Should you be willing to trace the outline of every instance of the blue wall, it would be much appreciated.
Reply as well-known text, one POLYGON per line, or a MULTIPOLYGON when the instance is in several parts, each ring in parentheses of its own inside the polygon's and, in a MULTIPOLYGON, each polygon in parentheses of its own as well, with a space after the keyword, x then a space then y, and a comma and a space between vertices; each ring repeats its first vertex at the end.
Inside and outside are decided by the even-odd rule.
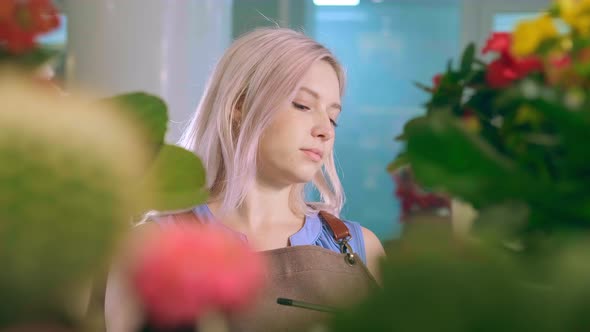
POLYGON ((317 7, 309 0, 306 7, 305 30, 317 40, 330 48, 346 67, 348 75, 347 93, 343 102, 343 110, 337 130, 336 155, 340 168, 340 173, 347 196, 347 202, 342 214, 345 218, 358 221, 375 232, 382 239, 390 238, 399 234, 399 205, 393 194, 394 186, 390 176, 384 169, 400 150, 400 145, 392 140, 401 132, 403 123, 422 112, 421 105, 428 97, 413 85, 413 81, 429 83, 433 75, 445 68, 446 61, 460 52, 460 42, 461 4, 459 0, 401 0, 380 2, 364 1, 356 7, 317 7))

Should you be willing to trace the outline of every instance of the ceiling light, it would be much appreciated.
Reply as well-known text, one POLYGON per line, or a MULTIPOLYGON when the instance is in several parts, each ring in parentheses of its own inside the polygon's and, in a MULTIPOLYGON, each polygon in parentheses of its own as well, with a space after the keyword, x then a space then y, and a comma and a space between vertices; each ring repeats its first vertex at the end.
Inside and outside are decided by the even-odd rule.
POLYGON ((314 5, 319 6, 356 6, 359 4, 360 0, 313 0, 314 5))

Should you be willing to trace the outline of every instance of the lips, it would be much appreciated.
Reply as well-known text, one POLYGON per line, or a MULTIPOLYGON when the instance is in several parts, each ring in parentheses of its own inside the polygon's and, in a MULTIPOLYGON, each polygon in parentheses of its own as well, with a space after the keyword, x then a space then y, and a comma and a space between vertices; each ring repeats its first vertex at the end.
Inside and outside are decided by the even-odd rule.
POLYGON ((310 148, 312 149, 301 149, 301 151, 305 153, 308 157, 314 161, 321 161, 323 157, 323 151, 316 149, 310 148))

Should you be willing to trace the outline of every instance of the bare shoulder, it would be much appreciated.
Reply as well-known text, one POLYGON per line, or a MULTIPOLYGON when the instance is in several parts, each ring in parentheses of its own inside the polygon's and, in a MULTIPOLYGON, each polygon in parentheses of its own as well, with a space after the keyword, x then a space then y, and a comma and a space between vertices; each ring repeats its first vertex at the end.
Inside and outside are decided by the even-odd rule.
POLYGON ((375 234, 370 230, 362 226, 362 231, 365 244, 365 248, 367 261, 367 266, 369 270, 380 283, 381 278, 380 273, 380 263, 381 259, 385 256, 385 251, 381 242, 375 234))
MULTIPOLYGON (((129 255, 132 250, 121 250, 118 255, 114 258, 108 276, 105 295, 105 323, 107 332, 113 331, 118 332, 137 331, 142 323, 143 315, 140 305, 132 286, 129 281, 128 263, 131 258, 129 255)), ((151 220, 147 220, 134 226, 126 239, 124 246, 125 249, 130 249, 140 244, 144 237, 154 233, 160 231, 160 226, 155 222, 151 220)))

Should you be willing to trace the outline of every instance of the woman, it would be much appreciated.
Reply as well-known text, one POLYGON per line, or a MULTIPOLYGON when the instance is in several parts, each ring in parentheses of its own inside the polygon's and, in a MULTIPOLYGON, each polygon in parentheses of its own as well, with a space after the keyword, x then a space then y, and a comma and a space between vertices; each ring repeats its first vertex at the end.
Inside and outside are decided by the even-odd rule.
MULTIPOLYGON (((234 42, 216 66, 196 113, 179 144, 200 156, 205 166, 211 194, 209 202, 190 211, 157 220, 160 224, 181 219, 197 219, 201 222, 220 223, 255 248, 272 256, 276 265, 276 282, 266 304, 239 320, 244 324, 237 330, 254 330, 261 327, 247 324, 273 319, 273 314, 281 316, 281 321, 264 325, 264 330, 280 330, 314 315, 308 310, 300 309, 287 319, 288 310, 277 304, 273 297, 282 292, 315 299, 315 304, 335 303, 336 298, 331 295, 348 291, 337 288, 318 297, 324 289, 330 288, 328 274, 320 274, 333 264, 335 284, 349 284, 364 294, 372 275, 362 276, 365 265, 373 276, 378 277, 378 260, 385 253, 377 237, 369 230, 354 222, 336 219, 344 203, 344 194, 335 168, 333 149, 338 118, 341 111, 341 100, 344 89, 344 73, 340 64, 326 48, 300 33, 286 29, 260 29, 245 35, 234 42), (353 277, 340 277, 347 273, 340 256, 342 252, 351 266, 360 258, 360 269, 352 273, 353 277), (318 202, 306 202, 304 189, 307 183, 316 189, 322 199, 318 202), (299 271, 301 275, 285 277, 290 263, 308 267, 299 271), (298 286, 305 294, 293 293, 298 286), (319 274, 303 275, 311 270, 319 274), (320 280, 328 280, 324 286, 320 280), (320 264, 323 268, 311 267, 320 264)), ((122 330, 126 320, 119 307, 121 291, 114 276, 107 291, 107 324, 114 331, 122 330)))

